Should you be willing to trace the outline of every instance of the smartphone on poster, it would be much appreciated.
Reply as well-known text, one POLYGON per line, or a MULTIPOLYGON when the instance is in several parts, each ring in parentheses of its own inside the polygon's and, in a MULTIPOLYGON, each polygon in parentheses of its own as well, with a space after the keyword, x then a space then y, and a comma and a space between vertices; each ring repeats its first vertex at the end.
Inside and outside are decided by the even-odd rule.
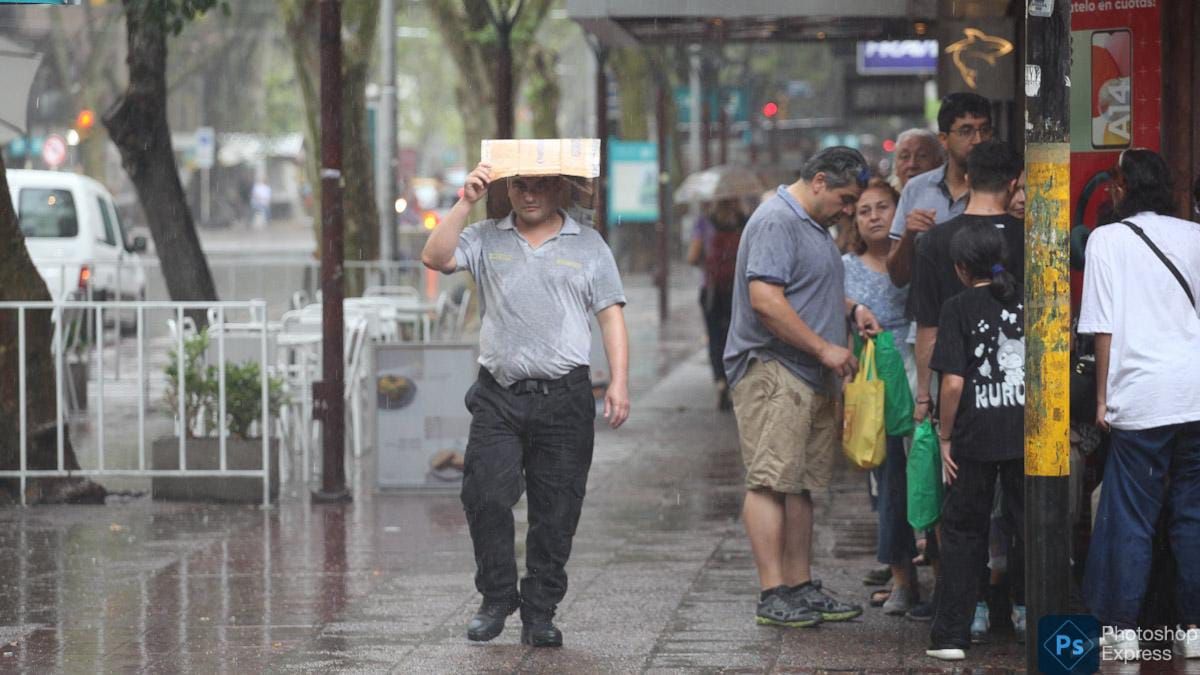
POLYGON ((1132 44, 1130 29, 1095 30, 1091 37, 1091 95, 1092 147, 1098 149, 1116 149, 1130 147, 1132 134, 1132 44))

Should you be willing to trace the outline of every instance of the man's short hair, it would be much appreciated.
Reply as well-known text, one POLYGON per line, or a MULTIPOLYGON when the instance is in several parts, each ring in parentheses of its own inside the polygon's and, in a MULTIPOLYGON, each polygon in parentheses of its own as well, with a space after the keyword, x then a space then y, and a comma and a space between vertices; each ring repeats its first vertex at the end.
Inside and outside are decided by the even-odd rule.
POLYGON ((938 114, 938 128, 941 133, 949 133, 956 120, 964 116, 969 115, 984 118, 991 122, 991 105, 988 99, 980 95, 968 92, 957 92, 949 94, 942 99, 938 114))
POLYGON ((800 178, 808 184, 819 173, 824 173, 827 186, 833 188, 839 188, 854 183, 864 188, 872 175, 864 157, 857 150, 844 146, 832 146, 822 149, 804 163, 800 171, 800 178))
POLYGON ((1022 157, 1007 143, 997 140, 989 140, 976 145, 967 156, 967 180, 971 189, 979 192, 996 193, 1004 191, 1011 182, 1019 177, 1024 167, 1022 157))
POLYGON ((902 132, 897 136, 896 143, 897 146, 912 137, 918 138, 929 145, 939 159, 943 158, 943 148, 936 133, 928 129, 922 128, 911 128, 902 132))

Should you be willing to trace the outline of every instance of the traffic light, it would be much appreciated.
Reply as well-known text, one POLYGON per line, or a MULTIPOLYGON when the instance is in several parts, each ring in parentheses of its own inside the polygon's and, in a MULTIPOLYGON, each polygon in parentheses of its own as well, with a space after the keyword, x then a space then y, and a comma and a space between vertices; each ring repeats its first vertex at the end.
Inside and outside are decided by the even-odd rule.
POLYGON ((87 138, 90 134, 91 130, 95 123, 95 114, 91 109, 83 108, 78 114, 75 123, 75 129, 78 133, 80 138, 87 138))
POLYGON ((779 113, 779 105, 773 101, 767 101, 762 108, 762 114, 768 118, 773 118, 779 113))
POLYGON ((427 211, 423 214, 422 221, 423 227, 427 230, 433 230, 438 224, 440 219, 436 213, 432 211, 427 211))

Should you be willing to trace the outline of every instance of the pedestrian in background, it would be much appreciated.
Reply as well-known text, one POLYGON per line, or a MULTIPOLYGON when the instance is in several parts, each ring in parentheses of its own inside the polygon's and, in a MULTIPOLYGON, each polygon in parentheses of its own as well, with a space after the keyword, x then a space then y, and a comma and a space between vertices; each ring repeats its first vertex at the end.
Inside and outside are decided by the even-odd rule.
MULTIPOLYGON (((1183 622, 1193 629, 1200 623, 1200 357, 1200 310, 1200 225, 1169 216, 1175 211, 1169 171, 1161 156, 1147 149, 1121 152, 1112 189, 1119 222, 1096 229, 1088 239, 1079 332, 1096 336, 1096 422, 1110 433, 1110 445, 1084 577, 1084 599, 1090 611, 1105 625, 1117 628, 1109 645, 1126 654, 1139 649, 1135 629, 1149 580, 1154 532, 1162 508, 1169 509, 1169 539, 1177 562, 1178 586, 1175 598, 1183 622)), ((1175 644, 1175 657, 1200 658, 1200 641, 1194 632, 1175 644)))
POLYGON ((738 252, 731 324, 724 358, 747 473, 743 518, 758 572, 761 590, 755 616, 758 624, 800 627, 850 619, 862 613, 861 607, 831 598, 812 577, 813 491, 826 489, 831 482, 839 423, 835 408, 842 378, 853 374, 858 364, 847 345, 847 320, 863 333, 878 333, 878 322, 869 309, 846 298, 841 257, 827 228, 839 214, 850 215, 871 174, 863 156, 852 148, 832 147, 818 152, 804 164, 798 181, 778 188, 776 195, 759 206, 747 223, 738 252))
MULTIPOLYGON (((1024 466, 1025 344, 1022 290, 1005 266, 1007 244, 1003 233, 987 221, 973 221, 957 230, 951 241, 950 256, 964 290, 943 303, 931 367, 941 374, 938 435, 947 487, 940 520, 941 554, 928 656, 943 660, 962 660, 972 641, 971 630, 982 571, 986 562, 995 487, 998 479, 1004 496, 1016 519, 1016 550, 1023 551, 1024 493, 1024 466)), ((1015 582, 1023 586, 1023 577, 1014 569, 1015 582)), ((1024 614, 1023 602, 1013 608, 1024 614)))
POLYGON ((604 403, 604 415, 614 429, 622 425, 629 413, 628 380, 628 341, 623 312, 625 297, 612 252, 598 233, 579 224, 562 210, 569 187, 561 176, 512 177, 506 182, 513 211, 504 218, 484 220, 464 229, 472 205, 487 194, 492 168, 482 162, 467 177, 462 197, 430 235, 421 257, 425 266, 449 274, 463 268, 472 274, 481 293, 480 368, 478 379, 465 396, 472 419, 465 456, 462 496, 477 564, 475 583, 484 600, 466 629, 469 640, 486 642, 501 634, 507 616, 520 609, 522 624, 521 643, 539 647, 561 647, 563 635, 552 620, 567 589, 566 567, 580 514, 593 452, 595 406, 589 373, 590 315, 596 315, 612 372, 604 403), (526 544, 526 573, 518 585, 512 508, 527 489, 529 526, 526 544))
POLYGON ((897 137, 891 175, 888 181, 896 190, 902 191, 910 179, 934 169, 943 164, 943 149, 937 135, 928 129, 918 128, 911 128, 900 133, 897 137))
POLYGON ((718 393, 718 409, 730 410, 732 405, 729 395, 723 362, 723 358, 732 310, 732 297, 738 248, 747 217, 738 198, 719 200, 704 210, 696 222, 687 254, 688 263, 701 268, 700 304, 705 322, 709 359, 718 393))
MULTIPOLYGON (((910 392, 915 376, 915 366, 907 339, 910 323, 904 312, 909 288, 895 288, 887 274, 886 260, 890 245, 888 234, 899 196, 887 181, 877 178, 871 180, 857 202, 851 252, 843 255, 846 296, 856 303, 869 307, 875 314, 882 330, 891 332, 894 344, 904 358, 906 370, 910 372, 910 392)), ((886 614, 904 614, 919 602, 916 572, 912 560, 916 553, 913 531, 907 520, 906 454, 903 436, 887 436, 886 460, 870 474, 877 494, 876 504, 878 519, 877 560, 886 566, 882 583, 892 580, 892 588, 872 594, 871 605, 882 606, 886 614)))

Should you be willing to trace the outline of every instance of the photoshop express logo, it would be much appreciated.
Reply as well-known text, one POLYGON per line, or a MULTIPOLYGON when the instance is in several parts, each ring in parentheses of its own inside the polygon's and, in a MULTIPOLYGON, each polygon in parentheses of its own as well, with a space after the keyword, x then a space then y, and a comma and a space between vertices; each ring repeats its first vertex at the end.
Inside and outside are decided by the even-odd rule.
POLYGON ((1093 617, 1086 615, 1050 615, 1040 619, 1038 623, 1038 667, 1041 672, 1051 675, 1077 675, 1094 673, 1099 670, 1100 654, 1100 629, 1098 621, 1093 617))

